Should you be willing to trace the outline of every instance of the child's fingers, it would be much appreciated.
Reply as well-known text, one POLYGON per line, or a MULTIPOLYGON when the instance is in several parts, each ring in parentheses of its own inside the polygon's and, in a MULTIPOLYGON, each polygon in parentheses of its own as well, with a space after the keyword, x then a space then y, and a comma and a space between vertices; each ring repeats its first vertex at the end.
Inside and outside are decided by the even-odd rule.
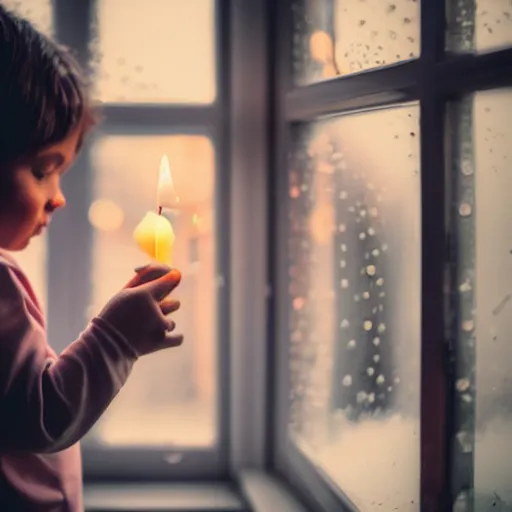
POLYGON ((164 345, 164 347, 170 348, 180 346, 183 342, 184 338, 182 334, 172 334, 168 333, 165 338, 164 345))
POLYGON ((181 274, 177 269, 172 269, 171 271, 160 277, 150 282, 144 284, 139 287, 145 288, 150 294, 153 298, 159 302, 165 298, 179 283, 181 279, 181 274))
POLYGON ((161 264, 148 264, 148 265, 135 269, 136 275, 126 284, 125 288, 132 288, 141 285, 159 278, 171 271, 171 268, 165 265, 161 264))
POLYGON ((180 307, 180 303, 178 300, 172 299, 165 299, 160 302, 160 308, 163 314, 163 315, 167 315, 178 310, 180 307))

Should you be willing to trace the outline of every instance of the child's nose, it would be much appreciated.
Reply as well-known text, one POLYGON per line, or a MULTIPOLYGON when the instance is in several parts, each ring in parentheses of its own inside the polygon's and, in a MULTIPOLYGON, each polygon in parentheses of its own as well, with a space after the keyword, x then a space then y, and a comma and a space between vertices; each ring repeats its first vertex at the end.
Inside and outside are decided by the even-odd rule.
POLYGON ((49 201, 48 206, 49 211, 54 211, 60 208, 62 208, 66 205, 66 201, 65 197, 61 191, 60 191, 49 201))

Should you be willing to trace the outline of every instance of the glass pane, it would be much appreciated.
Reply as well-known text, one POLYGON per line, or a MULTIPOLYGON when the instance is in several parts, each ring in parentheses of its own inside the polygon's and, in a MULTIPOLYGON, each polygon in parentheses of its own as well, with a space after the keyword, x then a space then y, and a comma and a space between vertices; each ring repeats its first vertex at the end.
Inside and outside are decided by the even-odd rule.
POLYGON ((215 75, 215 33, 214 0, 151 0, 150 4, 144 0, 97 0, 96 38, 92 46, 95 94, 103 102, 173 103, 212 103, 216 95, 215 75), (134 26, 138 32, 134 36, 134 26))
POLYGON ((32 239, 29 245, 24 251, 12 253, 14 258, 28 277, 40 304, 44 311, 47 312, 47 255, 48 251, 46 234, 32 239))
POLYGON ((450 0, 448 3, 447 46, 450 51, 465 53, 470 52, 478 53, 510 46, 512 45, 512 3, 508 0, 450 0))
POLYGON ((293 55, 295 79, 301 85, 330 78, 385 66, 418 57, 420 52, 420 0, 398 0, 386 2, 379 0, 296 0, 293 7, 294 17, 293 55))
POLYGON ((162 136, 110 136, 99 139, 93 150, 94 182, 94 200, 89 211, 89 219, 94 228, 92 281, 93 287, 89 316, 94 315, 133 274, 133 269, 149 260, 136 245, 133 239, 134 228, 148 211, 156 210, 156 193, 160 161, 165 153, 169 158, 176 191, 180 198, 181 210, 177 215, 170 216, 176 236, 173 263, 183 273, 183 280, 175 294, 182 304, 182 309, 173 316, 179 331, 186 335, 183 346, 144 357, 138 361, 128 382, 97 426, 94 434, 101 442, 116 445, 150 445, 211 446, 216 440, 216 360, 216 294, 214 210, 214 151, 211 141, 204 136, 182 135, 162 136))
POLYGON ((510 205, 512 146, 512 130, 509 119, 512 114, 512 88, 478 93, 454 107, 454 145, 453 174, 455 195, 453 208, 458 245, 454 292, 457 304, 454 327, 456 333, 458 358, 456 386, 456 400, 455 478, 460 501, 470 500, 472 494, 469 490, 474 486, 475 510, 512 510, 512 447, 510 443, 512 436, 512 297, 509 277, 512 273, 512 248, 510 236, 512 223, 512 209, 510 205))
POLYGON ((290 164, 289 181, 289 315, 291 392, 289 418, 289 433, 300 449, 338 485, 361 510, 373 510, 374 504, 381 503, 383 510, 417 511, 419 494, 420 278, 420 246, 419 108, 416 104, 332 118, 302 127, 290 164))
POLYGON ((22 17, 30 21, 36 29, 49 36, 53 36, 53 19, 52 0, 2 0, 2 5, 22 17))

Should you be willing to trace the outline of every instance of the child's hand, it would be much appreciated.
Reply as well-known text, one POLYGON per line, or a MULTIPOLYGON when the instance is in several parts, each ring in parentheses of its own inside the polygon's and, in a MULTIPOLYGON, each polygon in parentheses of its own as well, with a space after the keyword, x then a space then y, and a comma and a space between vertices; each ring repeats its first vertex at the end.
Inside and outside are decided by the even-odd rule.
POLYGON ((160 265, 150 265, 140 270, 121 292, 114 296, 98 316, 107 322, 124 336, 129 342, 137 356, 148 354, 161 349, 178 346, 183 342, 183 336, 171 334, 175 327, 174 322, 165 316, 179 308, 179 302, 166 298, 182 279, 179 271, 160 265))

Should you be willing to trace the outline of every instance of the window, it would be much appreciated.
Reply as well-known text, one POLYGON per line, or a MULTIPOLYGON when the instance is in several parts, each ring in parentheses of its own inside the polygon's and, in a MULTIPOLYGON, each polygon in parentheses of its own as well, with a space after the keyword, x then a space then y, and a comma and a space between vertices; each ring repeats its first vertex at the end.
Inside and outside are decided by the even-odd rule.
POLYGON ((153 354, 138 361, 130 378, 107 412, 100 419, 93 432, 97 440, 110 446, 151 445, 169 445, 187 447, 213 447, 217 441, 215 364, 216 360, 216 294, 214 208, 213 200, 215 171, 213 146, 209 138, 197 135, 105 136, 97 135, 97 141, 92 148, 94 180, 93 200, 89 212, 89 220, 94 226, 91 275, 92 298, 88 313, 93 316, 110 298, 113 290, 120 289, 135 267, 147 260, 133 241, 133 229, 148 211, 154 210, 158 173, 149 174, 148 167, 158 170, 161 154, 167 154, 172 166, 173 179, 180 196, 180 210, 172 220, 176 241, 172 262, 184 275, 178 294, 184 307, 173 316, 188 341, 178 350, 153 354), (189 243, 199 239, 198 254, 193 262, 189 259, 189 243))
POLYGON ((512 505, 509 439, 511 432, 508 318, 510 295, 507 277, 510 263, 508 177, 512 75, 508 63, 512 57, 509 2, 460 1, 291 0, 280 8, 276 24, 277 62, 276 194, 278 229, 272 239, 275 246, 276 437, 275 467, 316 510, 399 510, 416 511, 509 509, 512 505))
POLYGON ((226 385, 226 358, 219 357, 226 342, 226 248, 217 226, 226 223, 226 194, 219 185, 225 181, 226 161, 223 94, 217 91, 225 73, 218 49, 220 16, 214 0, 194 0, 188 3, 156 1, 149 10, 146 2, 119 3, 99 0, 71 6, 68 2, 54 2, 55 34, 58 40, 74 49, 91 71, 95 98, 101 102, 104 120, 88 141, 73 170, 62 182, 69 203, 64 214, 57 216, 49 234, 48 279, 52 299, 49 309, 49 338, 58 351, 75 339, 88 321, 127 282, 136 267, 149 261, 133 240, 133 230, 147 211, 155 211, 160 160, 167 155, 181 207, 178 213, 163 211, 173 223, 176 239, 172 263, 182 270, 183 279, 177 294, 184 306, 175 316, 178 327, 188 341, 176 350, 155 354, 138 362, 128 382, 82 443, 85 477, 149 478, 208 477, 226 472, 226 395, 219 392, 220 380, 226 385), (126 27, 138 27, 135 33, 126 27))
POLYGON ((289 414, 289 434, 295 445, 325 471, 351 498, 358 507, 365 509, 375 502, 386 503, 388 508, 402 508, 417 499, 419 475, 419 383, 420 279, 420 198, 418 106, 413 105, 336 117, 300 127, 296 136, 296 146, 289 167, 289 256, 290 352, 291 404, 289 414), (364 151, 370 144, 374 150, 370 153, 364 151), (369 134, 382 133, 378 140, 369 134))
POLYGON ((512 133, 508 121, 512 108, 512 89, 506 88, 476 93, 462 99, 452 107, 450 114, 453 142, 453 208, 458 249, 454 288, 458 303, 454 323, 459 356, 455 384, 456 393, 457 427, 454 450, 456 463, 460 469, 460 493, 457 498, 460 504, 473 501, 475 510, 485 510, 496 506, 506 510, 512 503, 512 485, 509 477, 511 466, 507 439, 512 435, 510 369, 510 316, 507 311, 511 297, 507 277, 512 260, 509 235, 511 211, 509 205, 510 181, 509 162, 511 155, 512 133), (470 471, 474 472, 474 496, 470 495, 462 480, 470 471))

